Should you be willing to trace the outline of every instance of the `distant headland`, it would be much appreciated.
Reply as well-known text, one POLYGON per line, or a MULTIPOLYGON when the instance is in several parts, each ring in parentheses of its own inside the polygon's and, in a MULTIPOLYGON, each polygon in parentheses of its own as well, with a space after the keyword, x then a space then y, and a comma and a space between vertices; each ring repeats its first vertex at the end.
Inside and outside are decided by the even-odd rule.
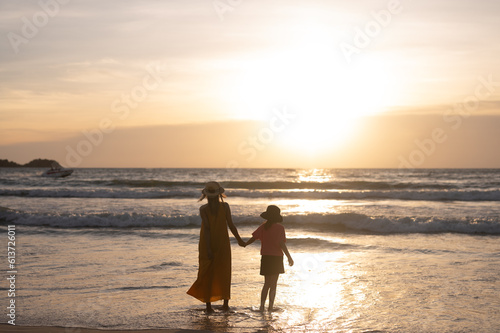
POLYGON ((54 160, 42 159, 37 159, 33 160, 30 162, 23 165, 4 159, 0 159, 0 167, 8 167, 12 168, 21 167, 42 168, 49 168, 54 164, 52 163, 56 163, 58 164, 59 163, 54 160))

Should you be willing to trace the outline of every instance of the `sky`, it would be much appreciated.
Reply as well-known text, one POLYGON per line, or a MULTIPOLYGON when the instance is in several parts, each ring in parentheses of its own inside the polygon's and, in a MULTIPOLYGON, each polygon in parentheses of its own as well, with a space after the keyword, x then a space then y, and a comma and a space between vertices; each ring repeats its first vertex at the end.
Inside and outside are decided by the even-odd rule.
POLYGON ((53 158, 68 167, 239 167, 352 168, 500 167, 500 131, 500 1, 442 0, 283 1, 243 0, 64 0, 12 1, 0 0, 0 158, 24 164, 36 158, 53 158))

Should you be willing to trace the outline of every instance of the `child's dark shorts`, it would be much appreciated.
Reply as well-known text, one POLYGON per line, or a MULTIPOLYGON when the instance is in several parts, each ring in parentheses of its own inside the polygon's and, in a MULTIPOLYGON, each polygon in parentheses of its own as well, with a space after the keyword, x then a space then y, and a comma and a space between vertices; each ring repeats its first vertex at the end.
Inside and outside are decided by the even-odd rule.
POLYGON ((262 255, 261 259, 260 274, 261 275, 272 275, 284 273, 283 256, 262 255))

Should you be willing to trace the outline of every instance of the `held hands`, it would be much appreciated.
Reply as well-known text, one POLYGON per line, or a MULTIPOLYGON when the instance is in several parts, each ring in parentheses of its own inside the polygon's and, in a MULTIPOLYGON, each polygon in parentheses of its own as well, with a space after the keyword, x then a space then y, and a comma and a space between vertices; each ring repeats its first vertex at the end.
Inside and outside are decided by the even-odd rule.
POLYGON ((247 241, 246 242, 241 239, 238 242, 238 243, 241 247, 245 247, 252 243, 251 239, 250 239, 247 241))
POLYGON ((238 244, 243 247, 245 247, 251 244, 256 240, 254 239, 256 238, 252 237, 247 241, 245 242, 241 239, 238 240, 238 244))

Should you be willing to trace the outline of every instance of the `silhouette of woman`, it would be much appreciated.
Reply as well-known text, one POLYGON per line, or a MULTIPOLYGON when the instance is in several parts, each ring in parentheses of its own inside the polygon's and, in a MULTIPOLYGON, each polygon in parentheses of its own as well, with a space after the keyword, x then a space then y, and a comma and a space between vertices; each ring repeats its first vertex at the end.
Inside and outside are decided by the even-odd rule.
POLYGON ((207 313, 214 312, 210 303, 220 300, 224 300, 223 306, 223 310, 227 311, 229 307, 231 280, 231 251, 228 230, 228 226, 240 246, 244 246, 244 242, 239 235, 237 230, 232 220, 229 204, 223 201, 224 194, 224 189, 216 182, 207 182, 205 187, 202 191, 202 196, 199 201, 207 197, 208 203, 200 206, 201 225, 199 245, 199 267, 197 279, 186 293, 206 303, 206 309, 207 313))

